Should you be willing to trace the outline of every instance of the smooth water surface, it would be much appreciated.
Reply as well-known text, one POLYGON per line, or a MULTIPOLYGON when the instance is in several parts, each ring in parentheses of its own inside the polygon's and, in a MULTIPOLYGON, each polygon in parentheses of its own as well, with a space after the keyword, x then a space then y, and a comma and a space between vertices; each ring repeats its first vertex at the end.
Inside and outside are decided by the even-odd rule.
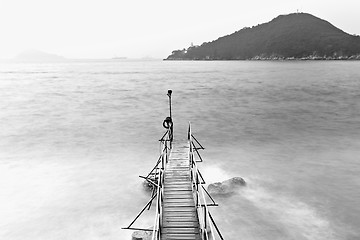
MULTIPOLYGON (((204 162, 201 167, 208 184, 239 175, 249 183, 235 195, 228 198, 216 197, 220 207, 211 209, 225 239, 284 240, 360 239, 360 62, 342 61, 304 61, 282 62, 230 61, 219 62, 105 61, 41 64, 0 63, 0 238, 6 240, 27 240, 130 239, 131 231, 120 229, 127 226, 150 197, 142 188, 142 181, 139 177, 151 169, 159 154, 158 140, 163 132, 162 121, 168 114, 167 89, 173 89, 173 115, 175 126, 175 139, 185 139, 188 120, 192 122, 194 134, 207 149, 203 152, 204 162)), ((151 210, 137 223, 137 227, 152 226, 153 216, 151 210)))

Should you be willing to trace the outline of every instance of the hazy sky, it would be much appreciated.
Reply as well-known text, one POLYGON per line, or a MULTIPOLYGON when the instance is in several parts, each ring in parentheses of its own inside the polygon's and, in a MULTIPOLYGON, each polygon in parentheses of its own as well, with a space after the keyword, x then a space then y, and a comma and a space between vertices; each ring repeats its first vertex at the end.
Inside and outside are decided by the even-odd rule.
POLYGON ((281 14, 286 14, 298 11, 310 13, 330 22, 339 28, 351 34, 360 34, 360 0, 271 0, 252 0, 248 1, 232 0, 213 1, 209 0, 183 0, 179 1, 171 0, 0 0, 0 58, 6 58, 13 57, 22 51, 28 49, 36 49, 64 56, 70 58, 106 58, 118 56, 124 56, 132 58, 150 57, 163 58, 167 57, 173 50, 188 47, 192 43, 199 45, 206 41, 214 40, 221 36, 230 34, 244 27, 249 27, 269 21, 281 14))

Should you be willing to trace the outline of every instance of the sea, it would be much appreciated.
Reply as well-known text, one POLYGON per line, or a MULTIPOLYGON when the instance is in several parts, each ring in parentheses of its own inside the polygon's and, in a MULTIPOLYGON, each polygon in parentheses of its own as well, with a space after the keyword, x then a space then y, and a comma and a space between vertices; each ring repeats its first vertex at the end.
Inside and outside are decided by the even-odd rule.
MULTIPOLYGON (((95 61, 76 61, 57 63, 26 63, 0 62, 0 240, 131 240, 132 230, 125 230, 151 197, 144 188, 142 176, 147 174, 155 164, 160 154, 159 140, 164 132, 162 122, 169 114, 167 90, 172 89, 172 110, 175 140, 185 141, 189 121, 194 135, 206 149, 200 152, 204 161, 198 165, 207 184, 226 180, 235 177, 242 177, 248 183, 231 196, 213 196, 220 206, 209 208, 224 239, 273 240, 360 240, 360 61, 219 61, 101 60, 95 61)), ((153 227, 154 206, 131 226, 137 228, 153 227)))

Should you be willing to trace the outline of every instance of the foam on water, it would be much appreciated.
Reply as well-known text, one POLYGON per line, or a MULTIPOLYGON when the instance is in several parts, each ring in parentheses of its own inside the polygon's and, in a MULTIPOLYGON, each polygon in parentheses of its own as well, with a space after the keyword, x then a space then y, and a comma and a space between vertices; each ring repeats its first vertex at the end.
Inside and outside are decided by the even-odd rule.
POLYGON ((244 198, 249 201, 264 214, 264 217, 276 224, 286 231, 287 239, 301 239, 314 240, 337 239, 333 230, 330 225, 329 221, 318 213, 316 210, 307 204, 292 197, 280 193, 272 192, 262 187, 254 181, 247 179, 247 187, 241 190, 238 197, 240 198, 244 198))

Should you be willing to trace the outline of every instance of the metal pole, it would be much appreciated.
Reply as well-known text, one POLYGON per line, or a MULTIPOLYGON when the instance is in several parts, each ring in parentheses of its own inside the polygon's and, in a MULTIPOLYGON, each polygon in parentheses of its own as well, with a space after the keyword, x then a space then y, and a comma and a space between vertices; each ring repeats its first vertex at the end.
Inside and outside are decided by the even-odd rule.
POLYGON ((169 98, 169 104, 170 114, 170 118, 172 118, 172 114, 171 107, 172 103, 171 105, 171 98, 172 90, 168 90, 168 94, 167 94, 169 98))
POLYGON ((169 130, 170 132, 169 131, 170 135, 169 133, 170 140, 169 138, 170 142, 170 149, 172 148, 173 134, 173 126, 172 115, 172 111, 171 106, 172 108, 171 100, 172 90, 169 89, 168 92, 168 94, 167 94, 169 98, 169 107, 170 115, 171 125, 169 130))

